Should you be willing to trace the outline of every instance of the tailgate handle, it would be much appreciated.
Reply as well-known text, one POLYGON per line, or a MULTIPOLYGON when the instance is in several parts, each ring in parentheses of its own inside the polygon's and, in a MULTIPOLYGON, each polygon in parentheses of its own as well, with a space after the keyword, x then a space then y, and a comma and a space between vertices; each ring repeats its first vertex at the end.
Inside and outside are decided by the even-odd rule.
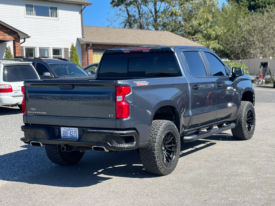
POLYGON ((68 85, 70 84, 66 85, 59 85, 57 86, 61 89, 73 89, 74 87, 74 85, 68 85))

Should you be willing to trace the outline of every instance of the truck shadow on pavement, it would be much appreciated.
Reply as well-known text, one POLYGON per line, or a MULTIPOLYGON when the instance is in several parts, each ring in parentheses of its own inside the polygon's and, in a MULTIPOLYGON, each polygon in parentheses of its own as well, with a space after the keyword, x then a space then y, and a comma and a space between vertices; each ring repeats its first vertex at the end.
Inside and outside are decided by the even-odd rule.
POLYGON ((22 113, 22 110, 17 107, 0 107, 0 116, 7 115, 11 115, 18 114, 22 113))
MULTIPOLYGON (((127 151, 109 154, 108 153, 94 152, 87 152, 79 163, 79 164, 73 166, 63 167, 55 165, 47 159, 44 148, 33 147, 26 145, 21 148, 23 150, 3 155, 0 156, 0 180, 18 182, 23 182, 29 184, 35 184, 62 187, 86 187, 98 184, 107 180, 113 179, 114 177, 129 178, 162 178, 151 174, 145 171, 142 165, 139 155, 137 151, 127 151)), ((226 135, 221 134, 210 138, 208 139, 199 140, 195 142, 183 144, 181 146, 181 151, 180 158, 200 151, 216 144, 215 141, 211 141, 210 139, 216 139, 225 138, 226 135)))

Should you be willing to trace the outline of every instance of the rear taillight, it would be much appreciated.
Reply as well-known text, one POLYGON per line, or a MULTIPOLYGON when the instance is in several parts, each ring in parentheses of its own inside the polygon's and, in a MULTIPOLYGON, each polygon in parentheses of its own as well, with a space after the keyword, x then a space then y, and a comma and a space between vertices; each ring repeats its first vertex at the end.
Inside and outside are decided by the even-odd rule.
POLYGON ((131 93, 131 89, 130 86, 119 86, 117 87, 116 88, 116 118, 119 119, 124 119, 129 117, 130 115, 130 107, 129 103, 125 100, 126 96, 126 95, 131 93))
POLYGON ((9 93, 13 92, 13 89, 11 85, 7 84, 0 84, 0 93, 9 93))
POLYGON ((26 109, 25 96, 25 87, 23 86, 22 85, 21 90, 23 94, 22 106, 22 110, 23 114, 26 114, 26 109))

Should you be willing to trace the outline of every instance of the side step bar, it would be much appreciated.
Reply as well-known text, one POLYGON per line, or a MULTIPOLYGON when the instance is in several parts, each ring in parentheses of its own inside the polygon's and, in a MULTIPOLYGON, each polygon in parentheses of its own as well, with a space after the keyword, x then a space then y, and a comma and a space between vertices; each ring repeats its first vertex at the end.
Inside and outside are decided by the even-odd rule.
POLYGON ((201 134, 186 136, 184 136, 184 142, 192 142, 202 138, 206 138, 207 137, 221 132, 227 130, 234 128, 236 127, 235 123, 231 123, 231 124, 218 128, 212 129, 206 132, 201 133, 201 134))

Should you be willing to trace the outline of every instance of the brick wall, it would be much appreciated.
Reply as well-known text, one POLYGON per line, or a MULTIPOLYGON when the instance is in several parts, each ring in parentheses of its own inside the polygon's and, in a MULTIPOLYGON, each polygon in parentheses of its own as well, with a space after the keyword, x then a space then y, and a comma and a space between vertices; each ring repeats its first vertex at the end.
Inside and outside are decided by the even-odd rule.
POLYGON ((105 50, 119 48, 129 47, 133 47, 134 46, 112 45, 103 45, 95 44, 94 46, 93 44, 91 48, 90 46, 89 53, 89 63, 87 60, 87 47, 89 47, 89 45, 82 45, 82 67, 85 67, 90 64, 94 63, 93 60, 93 51, 96 50, 105 50))
POLYGON ((4 26, 0 25, 0 40, 9 41, 13 41, 14 47, 14 57, 20 57, 21 55, 21 47, 19 35, 15 32, 4 26))

